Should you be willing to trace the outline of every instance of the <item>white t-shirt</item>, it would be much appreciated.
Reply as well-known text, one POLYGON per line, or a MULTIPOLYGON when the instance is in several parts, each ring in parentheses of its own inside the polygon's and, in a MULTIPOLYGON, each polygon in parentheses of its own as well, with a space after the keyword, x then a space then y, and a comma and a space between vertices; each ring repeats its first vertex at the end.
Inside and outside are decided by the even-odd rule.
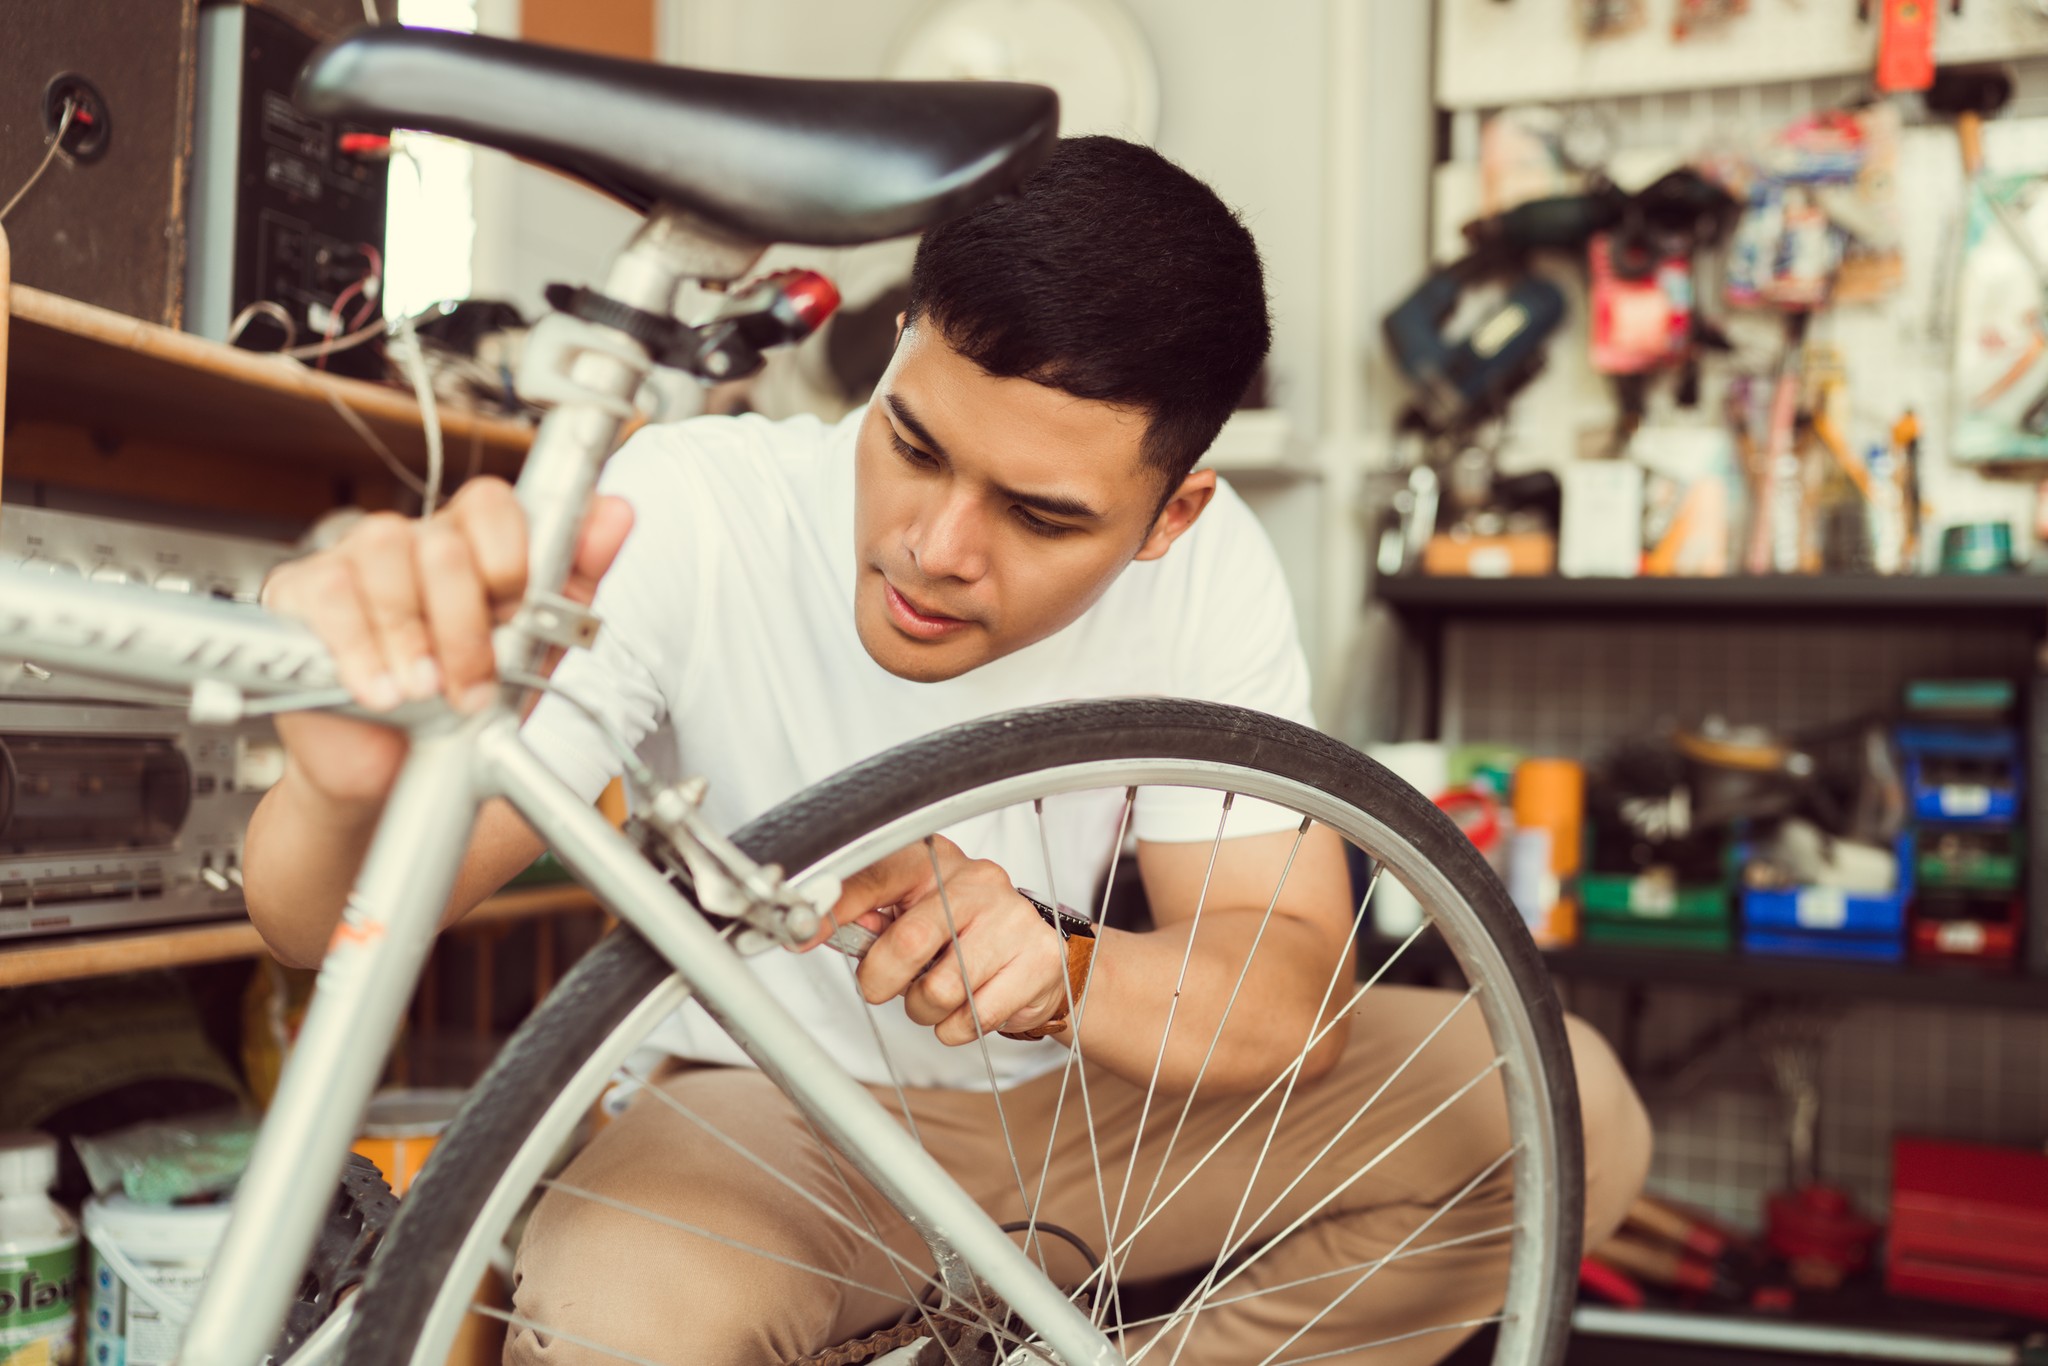
MULTIPOLYGON (((859 410, 841 422, 711 417, 642 430, 609 463, 600 486, 632 505, 636 524, 593 604, 604 624, 594 649, 566 657, 555 676, 666 780, 693 773, 709 780, 706 815, 729 832, 840 769, 947 726, 1023 706, 1086 698, 1160 694, 1233 703, 1310 724, 1308 672, 1278 560, 1254 516, 1228 485, 1162 559, 1130 564, 1086 614, 1048 638, 954 679, 930 684, 899 679, 872 661, 855 632, 854 485, 859 410)), ((969 856, 996 860, 1017 884, 1086 909, 1107 872, 1125 797, 1120 789, 1046 801, 1050 870, 1029 804, 946 829, 969 856)), ((820 949, 801 955, 776 950, 749 960, 781 1000, 858 1079, 890 1081, 844 956, 820 949)), ((551 696, 538 705, 523 732, 537 754, 573 788, 592 800, 619 769, 615 754, 576 708, 551 696)), ((871 1011, 903 1084, 986 1089, 989 1079, 978 1049, 945 1047, 892 1003, 871 1011)), ((1217 830, 1222 798, 1209 792, 1143 789, 1130 822, 1140 841, 1211 841, 1217 830)), ((738 1048, 693 1003, 657 1031, 650 1043, 683 1057, 744 1064, 738 1048)), ((1057 1067, 1062 1046, 993 1039, 988 1046, 1001 1087, 1057 1067)), ((1229 814, 1229 837, 1293 827, 1299 817, 1240 799, 1229 814)))

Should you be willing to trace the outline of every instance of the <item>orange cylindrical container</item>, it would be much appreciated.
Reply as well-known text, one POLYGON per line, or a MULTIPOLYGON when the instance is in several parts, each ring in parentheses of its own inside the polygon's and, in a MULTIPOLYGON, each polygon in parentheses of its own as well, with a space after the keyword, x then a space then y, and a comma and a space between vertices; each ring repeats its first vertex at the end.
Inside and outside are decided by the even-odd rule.
POLYGON ((1547 842, 1547 859, 1537 860, 1533 846, 1525 850, 1521 877, 1514 879, 1516 900, 1540 945, 1566 944, 1575 941, 1577 925, 1576 903, 1563 889, 1580 868, 1585 800, 1585 770, 1577 761, 1559 758, 1531 758, 1519 765, 1514 774, 1512 802, 1518 841, 1547 842))
POLYGON ((424 1089, 416 1090, 387 1090, 374 1097, 365 1113, 363 1132, 352 1149, 377 1165, 395 1194, 403 1196, 460 1106, 464 1093, 459 1090, 424 1089))

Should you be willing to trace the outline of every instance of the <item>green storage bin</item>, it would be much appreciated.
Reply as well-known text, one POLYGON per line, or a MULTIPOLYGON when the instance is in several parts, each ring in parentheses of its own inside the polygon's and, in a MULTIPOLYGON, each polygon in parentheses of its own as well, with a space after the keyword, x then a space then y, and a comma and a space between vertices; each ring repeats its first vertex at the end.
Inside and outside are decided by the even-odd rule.
POLYGON ((1586 944, 1598 946, 1707 952, 1730 952, 1734 943, 1733 931, 1727 922, 1703 925, 1620 920, 1614 921, 1586 920, 1581 925, 1581 938, 1586 944))
POLYGON ((1952 838, 1931 825, 1921 827, 1916 868, 1918 884, 1926 888, 1989 891, 2011 891, 2019 887, 2022 853, 2018 831, 2002 831, 1993 848, 1973 847, 1986 834, 1982 831, 1955 830, 1952 838))
POLYGON ((1677 924, 1699 927, 1719 925, 1725 929, 1729 921, 1730 895, 1726 884, 1678 886, 1666 879, 1642 875, 1608 874, 1583 874, 1578 881, 1579 902, 1586 920, 1647 924, 1677 924))

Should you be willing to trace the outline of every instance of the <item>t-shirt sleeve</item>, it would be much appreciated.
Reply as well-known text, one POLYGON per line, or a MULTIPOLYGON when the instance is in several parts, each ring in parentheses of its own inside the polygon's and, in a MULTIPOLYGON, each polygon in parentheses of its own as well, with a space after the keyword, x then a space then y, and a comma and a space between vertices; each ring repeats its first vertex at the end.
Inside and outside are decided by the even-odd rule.
POLYGON ((593 800, 624 767, 615 742, 634 749, 668 716, 688 687, 689 644, 705 585, 702 530, 680 524, 691 508, 703 506, 701 492, 690 487, 691 442, 685 426, 648 428, 630 440, 608 463, 599 490, 626 499, 636 518, 621 552, 602 582, 592 605, 603 625, 591 649, 570 651, 552 678, 561 695, 545 694, 521 729, 524 740, 561 780, 585 799, 593 800))
MULTIPOLYGON (((1195 529, 1210 538, 1206 544, 1184 547, 1192 551, 1174 644, 1175 695, 1256 710, 1313 727, 1309 670, 1300 640, 1290 593, 1277 556, 1260 523, 1234 492, 1224 485, 1195 529)), ((1271 833, 1299 826, 1299 814, 1240 795, 1224 818, 1220 794, 1196 789, 1142 788, 1131 816, 1137 839, 1150 842, 1212 841, 1221 827, 1225 838, 1271 833)))

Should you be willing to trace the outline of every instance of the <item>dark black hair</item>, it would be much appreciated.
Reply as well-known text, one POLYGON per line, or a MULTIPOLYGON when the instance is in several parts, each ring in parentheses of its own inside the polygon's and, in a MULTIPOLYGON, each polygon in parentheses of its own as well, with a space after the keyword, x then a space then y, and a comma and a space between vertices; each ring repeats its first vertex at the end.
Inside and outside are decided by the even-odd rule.
POLYGON ((1107 136, 1065 137, 1015 197, 977 208, 930 230, 919 246, 910 281, 908 322, 935 325, 950 346, 993 376, 1024 378, 1074 395, 1144 411, 1151 421, 1142 447, 1146 463, 1168 476, 1170 491, 1199 460, 1250 385, 1268 351, 1271 336, 1261 263, 1251 233, 1210 187, 1148 147, 1107 136))

